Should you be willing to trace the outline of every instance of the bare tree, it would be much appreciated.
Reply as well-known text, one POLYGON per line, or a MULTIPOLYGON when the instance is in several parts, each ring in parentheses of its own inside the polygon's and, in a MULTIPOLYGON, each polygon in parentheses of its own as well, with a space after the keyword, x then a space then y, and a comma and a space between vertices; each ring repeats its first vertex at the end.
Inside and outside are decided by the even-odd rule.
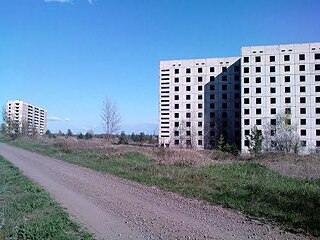
POLYGON ((120 129, 120 123, 121 119, 120 114, 118 110, 117 105, 107 97, 106 97, 104 102, 101 116, 103 125, 104 128, 108 139, 120 129))
POLYGON ((263 151, 272 151, 289 152, 293 152, 297 153, 300 147, 300 139, 298 134, 296 125, 291 125, 290 114, 281 113, 276 116, 275 126, 270 123, 266 124, 264 127, 263 151))

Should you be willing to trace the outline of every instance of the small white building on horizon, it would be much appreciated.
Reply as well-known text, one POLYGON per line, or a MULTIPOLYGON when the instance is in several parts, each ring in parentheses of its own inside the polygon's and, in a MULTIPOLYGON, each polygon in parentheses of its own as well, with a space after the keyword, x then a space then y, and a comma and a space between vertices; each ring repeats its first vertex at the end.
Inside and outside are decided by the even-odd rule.
POLYGON ((34 131, 41 135, 45 134, 47 130, 47 111, 43 108, 36 106, 20 100, 9 100, 6 104, 6 110, 7 118, 13 121, 19 128, 14 130, 17 132, 21 132, 24 125, 28 128, 28 133, 30 134, 34 131))

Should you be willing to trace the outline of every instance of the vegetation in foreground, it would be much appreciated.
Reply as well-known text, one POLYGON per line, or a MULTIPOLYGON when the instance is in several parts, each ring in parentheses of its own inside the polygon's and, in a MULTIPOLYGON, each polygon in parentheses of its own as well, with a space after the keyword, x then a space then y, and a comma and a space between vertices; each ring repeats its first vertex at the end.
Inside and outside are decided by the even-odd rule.
POLYGON ((268 219, 268 220, 280 223, 287 228, 296 231, 306 232, 316 236, 320 236, 320 179, 301 179, 282 175, 260 164, 246 161, 223 164, 210 164, 206 166, 196 167, 189 164, 164 164, 154 161, 149 157, 138 152, 129 151, 125 152, 118 152, 116 148, 105 149, 101 148, 91 149, 73 149, 61 144, 16 140, 9 143, 10 144, 79 165, 103 172, 107 172, 117 176, 140 182, 149 185, 156 185, 163 189, 182 194, 186 196, 205 200, 213 204, 220 204, 226 207, 237 209, 247 214, 268 219))
POLYGON ((81 228, 69 218, 68 214, 61 209, 50 197, 48 193, 47 193, 36 185, 30 180, 21 174, 19 170, 3 158, 0 156, 0 239, 85 239, 92 239, 92 235, 85 231, 81 230, 81 228))

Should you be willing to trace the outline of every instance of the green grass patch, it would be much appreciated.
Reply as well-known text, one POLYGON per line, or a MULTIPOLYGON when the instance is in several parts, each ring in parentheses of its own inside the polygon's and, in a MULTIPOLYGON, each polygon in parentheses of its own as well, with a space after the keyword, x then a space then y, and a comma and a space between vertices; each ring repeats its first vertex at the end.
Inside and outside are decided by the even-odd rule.
POLYGON ((65 239, 92 239, 92 235, 89 233, 81 229, 76 223, 71 220, 66 212, 61 209, 59 205, 50 198, 49 194, 39 187, 26 177, 15 167, 1 156, 0 157, 0 239, 65 239))
POLYGON ((141 153, 135 152, 128 152, 113 156, 103 155, 97 150, 66 151, 57 145, 45 145, 38 143, 18 140, 10 143, 13 145, 86 167, 150 185, 155 185, 165 190, 176 192, 186 196, 205 200, 213 204, 218 204, 239 210, 247 214, 268 219, 280 223, 289 229, 307 232, 315 236, 320 236, 320 180, 302 179, 284 176, 260 164, 249 162, 244 162, 225 164, 214 164, 198 168, 188 165, 167 165, 156 163, 141 153))

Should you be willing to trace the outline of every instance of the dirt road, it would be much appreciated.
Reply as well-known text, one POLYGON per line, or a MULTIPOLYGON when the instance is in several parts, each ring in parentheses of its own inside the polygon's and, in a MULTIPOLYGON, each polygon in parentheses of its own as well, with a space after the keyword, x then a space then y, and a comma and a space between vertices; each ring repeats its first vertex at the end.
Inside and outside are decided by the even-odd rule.
POLYGON ((186 199, 175 194, 162 191, 155 187, 150 187, 129 181, 57 160, 0 143, 0 154, 18 167, 29 177, 42 186, 64 207, 74 219, 95 234, 96 239, 249 239, 303 239, 305 237, 286 232, 276 227, 253 220, 235 211, 217 206, 212 206, 201 201, 186 199))

